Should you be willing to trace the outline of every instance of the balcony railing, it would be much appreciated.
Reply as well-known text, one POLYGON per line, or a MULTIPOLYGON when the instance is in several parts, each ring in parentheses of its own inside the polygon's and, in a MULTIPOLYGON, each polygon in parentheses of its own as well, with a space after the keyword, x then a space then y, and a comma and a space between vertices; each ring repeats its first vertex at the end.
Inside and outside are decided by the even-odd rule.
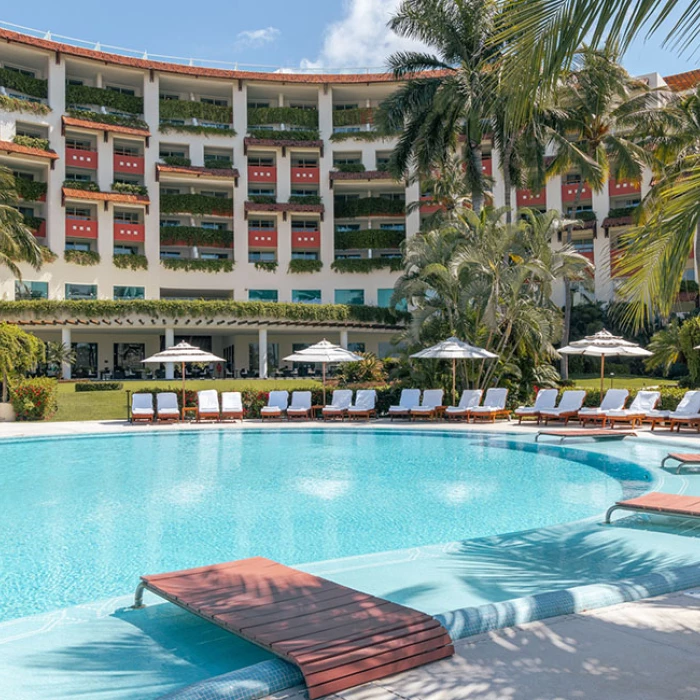
POLYGON ((519 189, 516 194, 518 207, 546 206, 546 191, 544 188, 538 192, 533 192, 528 189, 519 189))
POLYGON ((113 168, 115 173, 127 173, 143 175, 144 173, 144 158, 141 156, 130 156, 114 154, 113 161, 113 168))
POLYGON ((70 167, 77 167, 91 169, 97 169, 98 165, 98 155, 96 151, 84 150, 66 147, 66 165, 70 167))
POLYGON ((114 222, 114 242, 126 242, 141 243, 145 241, 145 228, 144 224, 138 223, 114 222))
POLYGON ((254 229, 248 231, 248 244, 249 248, 277 248, 278 240, 278 232, 274 229, 254 229))
POLYGON ((277 180, 276 175, 276 166, 248 166, 248 182, 255 182, 276 183, 277 180))
POLYGON ((292 231, 292 249, 318 249, 320 246, 320 231, 292 231))
MULTIPOLYGON (((562 202, 572 202, 576 200, 580 183, 573 183, 569 184, 562 184, 561 188, 562 198, 562 202)), ((580 198, 581 201, 592 199, 592 192, 588 184, 584 183, 581 189, 580 198)))
POLYGON ((292 166, 291 171, 291 179, 292 183, 308 183, 315 184, 319 183, 320 178, 319 175, 319 169, 317 166, 311 167, 304 167, 292 166))
POLYGON ((66 221, 65 233, 66 237, 74 238, 97 239, 98 237, 98 223, 96 220, 80 219, 67 216, 66 221))
POLYGON ((626 179, 618 180, 611 178, 608 184, 609 196, 620 196, 641 193, 641 183, 626 179))

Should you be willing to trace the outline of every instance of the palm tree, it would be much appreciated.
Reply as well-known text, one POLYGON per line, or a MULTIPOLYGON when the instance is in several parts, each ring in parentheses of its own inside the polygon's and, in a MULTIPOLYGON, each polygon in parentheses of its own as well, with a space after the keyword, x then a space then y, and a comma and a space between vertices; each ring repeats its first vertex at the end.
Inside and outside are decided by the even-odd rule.
MULTIPOLYGON (((547 168, 547 177, 563 176, 573 170, 580 175, 572 210, 574 218, 580 206, 583 189, 586 184, 595 192, 601 192, 609 177, 640 180, 650 159, 648 151, 634 140, 636 131, 654 106, 651 92, 644 83, 633 79, 618 62, 619 53, 616 46, 608 44, 601 51, 585 47, 578 54, 579 66, 563 79, 553 99, 551 124, 545 126, 545 135, 554 154, 547 168)), ((568 344, 571 322, 572 295, 570 282, 565 282, 564 326, 561 343, 568 344)), ((568 378, 568 357, 562 355, 561 372, 563 378, 568 378)), ((566 229, 566 243, 572 243, 574 221, 566 229)))
POLYGON ((63 366, 66 364, 73 364, 76 359, 76 352, 68 345, 58 341, 55 342, 51 341, 46 344, 46 360, 48 364, 57 368, 59 378, 63 379, 63 366))
POLYGON ((33 234, 26 226, 22 215, 16 208, 18 197, 15 187, 14 177, 8 168, 0 166, 0 264, 8 268, 13 275, 21 279, 21 272, 16 263, 26 262, 38 270, 44 260, 41 250, 33 234))

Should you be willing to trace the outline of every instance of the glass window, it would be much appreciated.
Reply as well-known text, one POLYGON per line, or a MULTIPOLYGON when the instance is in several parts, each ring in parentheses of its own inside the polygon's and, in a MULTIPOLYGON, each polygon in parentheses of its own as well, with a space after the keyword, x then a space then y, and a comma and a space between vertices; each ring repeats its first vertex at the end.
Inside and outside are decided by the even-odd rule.
POLYGON ((274 157, 250 156, 248 158, 248 165, 251 166, 261 167, 262 166, 266 167, 270 167, 274 166, 274 157))
POLYGON ((36 282, 15 280, 15 300, 48 299, 48 282, 36 282))
POLYGON ((318 252, 312 251, 292 251, 291 259, 319 260, 318 252))
POLYGON ((95 378, 97 375, 98 347, 98 343, 91 343, 80 342, 76 343, 72 343, 72 348, 75 353, 76 358, 72 367, 73 369, 72 374, 74 378, 95 378))
POLYGON ((248 301, 273 302, 278 302, 278 290, 259 290, 249 289, 248 294, 248 301))
POLYGON ((77 150, 85 150, 89 151, 92 150, 92 145, 90 141, 66 137, 66 147, 71 148, 77 150))
POLYGON ((138 377, 143 374, 144 366, 141 362, 145 357, 145 344, 141 343, 114 343, 114 368, 115 372, 136 372, 138 377))
MULTIPOLYGON (((377 289, 377 306, 384 308, 392 308, 391 299, 393 294, 394 289, 377 289)), ((393 307, 401 311, 407 310, 407 304, 405 300, 402 300, 393 307)))
POLYGON ((321 304, 321 290, 292 290, 292 303, 321 304))
POLYGON ((333 111, 337 111, 351 110, 359 108, 357 103, 345 103, 343 104, 337 104, 333 105, 333 111))
POLYGON ((119 93, 124 95, 135 96, 135 90, 131 88, 127 88, 119 86, 111 85, 107 85, 104 87, 108 90, 119 93))
MULTIPOLYGON (((272 370, 279 368, 279 345, 276 343, 268 343, 268 373, 272 370)), ((249 368, 252 373, 257 373, 259 369, 259 343, 249 343, 249 368)))
POLYGON ((250 219, 248 225, 249 230, 271 230, 276 228, 276 219, 250 219))
POLYGON ((66 216, 70 218, 84 219, 88 220, 91 218, 91 214, 90 209, 85 208, 73 207, 66 207, 66 216))
POLYGON ((359 353, 365 353, 365 342, 349 342, 347 348, 350 352, 359 353))
POLYGON ((248 258, 249 262, 253 263, 256 262, 276 262, 276 252, 272 250, 267 251, 249 251, 248 258))
POLYGON ((115 245, 113 251, 115 255, 133 255, 137 254, 137 249, 136 247, 120 245, 115 245))
POLYGON ((356 305, 363 305, 365 302, 364 290, 357 290, 337 289, 335 292, 335 304, 356 305))
POLYGON ((81 182, 91 182, 91 177, 89 174, 79 173, 66 173, 65 178, 66 181, 81 182))
POLYGON ((175 258, 180 258, 182 254, 178 251, 163 251, 161 250, 160 254, 160 258, 162 259, 175 258))
POLYGON ((139 224, 139 216, 138 212, 114 211, 114 222, 126 223, 139 224))
POLYGON ((199 194, 204 196, 215 197, 224 199, 228 198, 227 192, 223 191, 218 191, 214 190, 210 191, 206 190, 200 190, 199 194))
POLYGON ((224 223, 216 222, 212 222, 202 221, 200 225, 203 229, 223 231, 227 230, 227 225, 224 223))
POLYGON ((113 292, 114 294, 114 300, 122 300, 145 299, 145 287, 118 286, 114 286, 113 292))
POLYGON ((205 260, 219 260, 228 259, 228 255, 224 253, 214 253, 208 252, 210 253, 201 253, 200 259, 205 260))
POLYGON ((222 99, 205 97, 201 97, 199 101, 206 104, 210 104, 218 106, 228 106, 228 102, 226 99, 222 99))
POLYGON ((270 187, 250 186, 248 190, 248 196, 275 196, 275 191, 274 187, 270 187))
POLYGON ((160 227, 176 227, 181 225, 179 220, 173 220, 161 219, 160 223, 160 227))
POLYGON ((72 250, 86 252, 90 251, 91 249, 90 243, 82 242, 71 241, 67 241, 65 245, 65 251, 72 250))
POLYGON ((269 102, 265 101, 248 101, 247 106, 248 109, 254 109, 265 108, 269 107, 269 102))
POLYGON ((360 224, 340 224, 336 226, 336 232, 360 231, 360 224))
POLYGON ((318 196, 319 193, 317 189, 303 188, 294 188, 290 191, 292 196, 318 196))
POLYGON ((292 230, 303 231, 309 232, 312 231, 319 231, 319 222, 316 220, 292 220, 292 225, 291 223, 292 230))
POLYGON ((97 285, 81 284, 65 284, 65 298, 71 300, 92 300, 97 299, 97 285))
POLYGON ((405 229, 405 223, 383 223, 379 225, 381 230, 385 230, 404 231, 405 229))

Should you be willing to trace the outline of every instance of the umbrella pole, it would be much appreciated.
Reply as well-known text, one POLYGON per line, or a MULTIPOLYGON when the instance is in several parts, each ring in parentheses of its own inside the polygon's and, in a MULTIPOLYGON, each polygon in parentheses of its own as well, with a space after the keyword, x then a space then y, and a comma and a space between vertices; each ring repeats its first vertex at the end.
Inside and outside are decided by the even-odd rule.
POLYGON ((456 360, 457 359, 453 358, 452 365, 452 390, 453 404, 451 405, 456 405, 456 360))
POLYGON ((602 400, 603 393, 604 387, 604 375, 605 359, 605 355, 601 355, 601 366, 600 389, 600 400, 602 400))
POLYGON ((325 377, 326 363, 322 363, 322 373, 323 395, 323 402, 325 406, 326 404, 326 394, 325 381, 325 377))
POLYGON ((186 395, 185 384, 185 363, 183 360, 181 369, 182 375, 182 417, 186 416, 184 410, 186 405, 185 400, 186 395))

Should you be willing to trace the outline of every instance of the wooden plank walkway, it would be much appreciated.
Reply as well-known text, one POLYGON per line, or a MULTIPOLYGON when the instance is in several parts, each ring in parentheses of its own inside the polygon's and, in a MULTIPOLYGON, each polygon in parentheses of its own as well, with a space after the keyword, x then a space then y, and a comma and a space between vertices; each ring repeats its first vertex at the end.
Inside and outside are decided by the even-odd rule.
POLYGON ((569 438, 572 439, 582 438, 605 439, 623 439, 626 437, 635 437, 636 433, 632 431, 617 431, 601 429, 563 429, 561 430, 539 430, 535 438, 535 442, 538 442, 541 436, 559 437, 562 440, 569 438))
POLYGON ((169 573, 142 577, 136 593, 135 608, 141 604, 144 588, 175 604, 296 664, 303 673, 311 700, 451 656, 454 650, 449 634, 434 618, 426 614, 291 568, 261 557, 169 573))

